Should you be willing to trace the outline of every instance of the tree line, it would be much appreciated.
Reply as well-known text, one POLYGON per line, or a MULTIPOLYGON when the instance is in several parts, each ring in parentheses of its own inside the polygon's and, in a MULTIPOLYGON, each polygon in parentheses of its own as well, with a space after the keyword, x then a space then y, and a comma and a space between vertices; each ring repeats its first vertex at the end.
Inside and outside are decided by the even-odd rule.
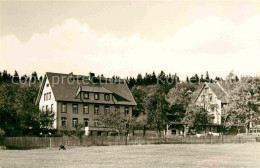
POLYGON ((32 74, 31 75, 27 75, 25 74, 20 76, 18 72, 15 70, 13 75, 6 70, 3 70, 3 72, 0 71, 0 84, 3 83, 22 83, 29 82, 27 83, 31 82, 32 83, 41 82, 43 78, 42 76, 38 77, 38 75, 36 71, 32 72, 32 74))
MULTIPOLYGON (((137 103, 133 110, 133 114, 134 118, 127 118, 123 115, 114 114, 110 114, 100 119, 102 123, 111 127, 115 124, 114 129, 118 129, 117 126, 120 126, 120 132, 130 132, 140 128, 144 130, 144 134, 147 128, 153 128, 157 130, 159 134, 165 130, 169 121, 185 122, 192 126, 208 124, 212 118, 203 107, 197 106, 194 102, 194 92, 202 87, 202 82, 214 82, 206 71, 205 79, 202 74, 199 79, 197 74, 191 77, 187 77, 186 81, 180 82, 179 77, 175 74, 167 74, 162 71, 157 75, 154 72, 150 74, 148 72, 144 77, 139 73, 136 78, 133 77, 127 78, 128 84, 137 103), (108 118, 112 116, 117 116, 116 121, 112 118, 108 118)), ((41 132, 47 131, 53 120, 53 114, 50 112, 42 112, 35 103, 42 77, 39 77, 35 71, 30 75, 19 76, 17 71, 12 75, 6 71, 0 72, 0 134, 4 134, 8 136, 37 135, 41 132), (29 82, 23 85, 23 81, 29 82), (30 82, 34 84, 27 84, 30 82), (14 84, 12 81, 16 81, 14 84)), ((230 95, 232 95, 228 105, 224 107, 222 118, 224 130, 227 130, 234 124, 242 125, 248 128, 251 121, 259 124, 259 110, 257 102, 260 102, 260 80, 256 77, 244 77, 239 79, 232 71, 225 80, 216 76, 215 80, 225 83, 230 95)))

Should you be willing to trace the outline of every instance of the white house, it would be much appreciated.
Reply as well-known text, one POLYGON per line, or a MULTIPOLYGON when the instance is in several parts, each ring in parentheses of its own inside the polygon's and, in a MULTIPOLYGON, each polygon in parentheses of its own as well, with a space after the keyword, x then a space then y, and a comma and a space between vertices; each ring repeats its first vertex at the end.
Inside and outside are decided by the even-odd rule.
POLYGON ((45 76, 41 85, 40 90, 36 102, 41 110, 46 111, 50 111, 54 112, 55 116, 55 120, 53 124, 53 128, 59 131, 66 130, 72 130, 80 123, 81 123, 88 127, 91 134, 100 134, 105 129, 100 127, 97 119, 100 114, 101 115, 109 111, 114 110, 120 111, 126 115, 132 116, 132 109, 136 104, 136 103, 126 83, 121 81, 115 82, 105 80, 103 84, 102 80, 106 78, 103 77, 99 79, 97 77, 83 76, 68 74, 55 73, 47 72, 45 76))

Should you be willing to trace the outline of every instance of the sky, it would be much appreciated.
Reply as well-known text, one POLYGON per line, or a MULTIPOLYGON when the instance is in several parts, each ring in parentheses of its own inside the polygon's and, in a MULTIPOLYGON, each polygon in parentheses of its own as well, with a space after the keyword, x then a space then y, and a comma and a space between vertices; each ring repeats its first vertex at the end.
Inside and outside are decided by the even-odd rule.
POLYGON ((36 70, 41 76, 46 72, 74 73, 83 75, 92 72, 110 77, 114 75, 122 77, 135 76, 139 73, 144 74, 154 71, 158 74, 161 70, 172 74, 177 73, 182 79, 193 76, 195 73, 204 74, 208 71, 211 77, 219 76, 224 77, 233 69, 236 75, 260 75, 260 1, 221 0, 199 1, 182 0, 168 1, 129 1, 125 0, 119 1, 38 1, 14 1, 0 1, 0 71, 7 70, 12 73, 17 70, 20 75, 29 74, 36 70))

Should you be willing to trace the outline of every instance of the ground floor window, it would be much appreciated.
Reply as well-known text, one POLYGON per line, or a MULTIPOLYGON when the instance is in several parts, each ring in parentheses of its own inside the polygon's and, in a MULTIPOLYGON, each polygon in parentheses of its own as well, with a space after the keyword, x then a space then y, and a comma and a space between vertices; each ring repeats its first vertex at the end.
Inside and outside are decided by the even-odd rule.
POLYGON ((176 135, 177 131, 175 130, 173 130, 171 131, 173 135, 176 135))
POLYGON ((61 125, 63 126, 67 126, 67 118, 65 117, 61 117, 61 125))
POLYGON ((87 127, 88 127, 89 123, 89 119, 88 118, 84 118, 84 126, 87 127))
POLYGON ((73 127, 77 127, 78 125, 78 118, 73 118, 72 121, 72 125, 73 127))
POLYGON ((94 127, 98 127, 99 125, 99 124, 98 120, 95 120, 94 123, 94 127))
POLYGON ((54 106, 53 108, 53 106, 55 105, 51 104, 51 113, 53 113, 54 106))

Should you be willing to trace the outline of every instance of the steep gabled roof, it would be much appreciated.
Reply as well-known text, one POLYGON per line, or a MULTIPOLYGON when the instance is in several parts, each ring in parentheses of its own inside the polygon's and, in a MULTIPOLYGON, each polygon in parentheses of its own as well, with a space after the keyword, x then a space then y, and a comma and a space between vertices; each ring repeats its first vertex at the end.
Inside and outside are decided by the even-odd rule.
POLYGON ((227 103, 229 98, 229 95, 228 94, 221 85, 217 82, 218 83, 208 83, 208 85, 216 95, 218 98, 219 99, 224 103, 227 103))
POLYGON ((108 83, 109 84, 102 83, 104 84, 96 84, 90 83, 89 78, 86 76, 81 75, 79 79, 78 77, 80 76, 76 75, 68 74, 55 73, 47 72, 45 76, 49 81, 56 101, 65 101, 78 102, 81 100, 76 98, 76 94, 78 94, 79 90, 84 91, 94 92, 111 93, 117 96, 121 97, 121 99, 115 101, 116 104, 129 105, 136 105, 136 103, 127 85, 122 83, 118 84, 108 83))
POLYGON ((207 86, 211 89, 222 103, 227 103, 229 98, 229 95, 228 94, 222 86, 217 82, 215 83, 204 83, 204 84, 199 93, 200 94, 197 94, 195 101, 197 100, 203 89, 207 86))

